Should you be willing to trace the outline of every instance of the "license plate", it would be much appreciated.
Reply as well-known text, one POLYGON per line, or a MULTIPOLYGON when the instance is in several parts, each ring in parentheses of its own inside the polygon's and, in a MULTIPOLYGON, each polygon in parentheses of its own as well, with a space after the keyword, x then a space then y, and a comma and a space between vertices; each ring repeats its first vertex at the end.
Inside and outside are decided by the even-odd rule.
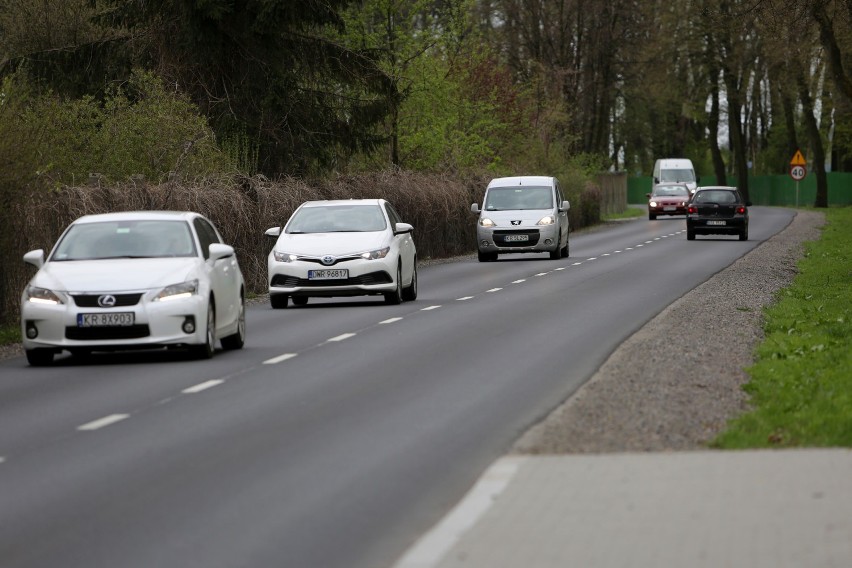
POLYGON ((724 226, 726 225, 726 221, 722 220, 708 220, 706 224, 708 225, 717 226, 724 226))
POLYGON ((521 242, 529 240, 529 235, 523 234, 516 235, 504 235, 504 242, 521 242))
POLYGON ((77 319, 78 327, 117 327, 134 325, 135 321, 135 314, 132 312, 112 312, 108 313, 86 313, 78 314, 77 319))
POLYGON ((665 211, 675 211, 677 207, 673 206, 666 206, 662 208, 665 211))
POLYGON ((323 270, 312 270, 308 271, 308 276, 309 280, 325 280, 348 279, 348 269, 325 269, 323 270))

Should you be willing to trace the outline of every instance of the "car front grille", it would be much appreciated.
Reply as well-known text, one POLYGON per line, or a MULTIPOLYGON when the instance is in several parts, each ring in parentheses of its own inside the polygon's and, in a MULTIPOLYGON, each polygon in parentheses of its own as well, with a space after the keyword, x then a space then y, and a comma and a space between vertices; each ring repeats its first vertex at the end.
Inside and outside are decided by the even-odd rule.
POLYGON ((293 276, 277 275, 273 277, 271 284, 274 287, 285 287, 289 288, 298 287, 326 287, 387 284, 394 282, 391 277, 386 271, 379 271, 345 279, 329 280, 310 280, 306 278, 298 278, 293 276))
POLYGON ((128 326, 90 327, 80 327, 70 326, 66 327, 65 335, 67 339, 88 341, 89 340, 109 340, 132 339, 147 337, 151 334, 147 323, 128 326))
POLYGON ((536 245, 539 241, 540 237, 540 232, 536 229, 528 229, 520 231, 504 230, 496 230, 492 233, 495 245, 502 247, 528 247, 536 245), (507 241, 506 237, 511 235, 527 235, 528 239, 524 241, 507 241))
MULTIPOLYGON (((80 307, 95 308, 101 307, 98 302, 99 298, 110 294, 75 294, 70 295, 74 300, 75 304, 80 307)), ((143 293, 130 293, 128 294, 111 294, 116 300, 113 307, 124 307, 137 305, 143 293)))

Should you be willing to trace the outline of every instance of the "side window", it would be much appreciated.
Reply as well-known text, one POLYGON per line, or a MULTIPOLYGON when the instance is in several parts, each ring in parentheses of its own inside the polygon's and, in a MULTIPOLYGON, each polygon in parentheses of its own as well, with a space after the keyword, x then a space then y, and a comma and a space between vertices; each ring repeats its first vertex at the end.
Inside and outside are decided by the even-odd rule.
POLYGON ((195 218, 193 224, 196 230, 201 246, 202 254, 205 259, 209 259, 209 245, 211 244, 220 242, 218 236, 212 226, 206 221, 200 218, 195 218))
POLYGON ((557 182, 555 186, 556 188, 557 207, 561 207, 562 202, 564 201, 564 197, 561 190, 561 186, 557 182))
POLYGON ((392 206, 387 202, 385 205, 389 220, 393 228, 396 223, 402 222, 400 217, 392 206))

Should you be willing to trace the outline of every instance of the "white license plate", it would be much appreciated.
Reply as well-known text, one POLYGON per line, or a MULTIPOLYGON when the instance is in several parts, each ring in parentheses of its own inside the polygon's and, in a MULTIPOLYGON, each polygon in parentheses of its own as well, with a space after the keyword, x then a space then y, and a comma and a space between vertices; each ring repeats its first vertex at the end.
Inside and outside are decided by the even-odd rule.
POLYGON ((109 313, 86 313, 78 314, 77 319, 77 323, 78 327, 97 327, 130 326, 135 324, 135 314, 132 312, 111 312, 109 313))
POLYGON ((348 269, 325 269, 323 270, 312 270, 308 271, 308 280, 325 280, 348 279, 348 269))
POLYGON ((504 235, 504 242, 521 242, 529 240, 529 235, 523 234, 516 235, 504 235))
POLYGON ((724 226, 726 225, 726 221, 722 220, 708 220, 706 224, 708 225, 717 226, 724 226))
POLYGON ((675 211, 677 208, 674 206, 666 206, 662 208, 665 211, 675 211))

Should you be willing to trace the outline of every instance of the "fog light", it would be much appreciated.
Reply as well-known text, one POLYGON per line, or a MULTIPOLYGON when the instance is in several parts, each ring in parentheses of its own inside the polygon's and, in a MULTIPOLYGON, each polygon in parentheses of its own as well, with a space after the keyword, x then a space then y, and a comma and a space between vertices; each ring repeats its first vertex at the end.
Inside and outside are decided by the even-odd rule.
POLYGON ((552 239, 549 239, 549 238, 545 240, 545 244, 548 245, 554 244, 553 243, 552 239))
POLYGON ((27 338, 31 339, 35 339, 38 335, 38 331, 33 321, 27 321, 26 326, 26 334, 27 338))
POLYGON ((190 334, 194 333, 196 328, 194 318, 194 316, 188 316, 185 320, 182 325, 182 329, 186 334, 190 334))
POLYGON ((481 242, 482 246, 486 247, 490 246, 490 242, 486 240, 484 240, 481 242))

